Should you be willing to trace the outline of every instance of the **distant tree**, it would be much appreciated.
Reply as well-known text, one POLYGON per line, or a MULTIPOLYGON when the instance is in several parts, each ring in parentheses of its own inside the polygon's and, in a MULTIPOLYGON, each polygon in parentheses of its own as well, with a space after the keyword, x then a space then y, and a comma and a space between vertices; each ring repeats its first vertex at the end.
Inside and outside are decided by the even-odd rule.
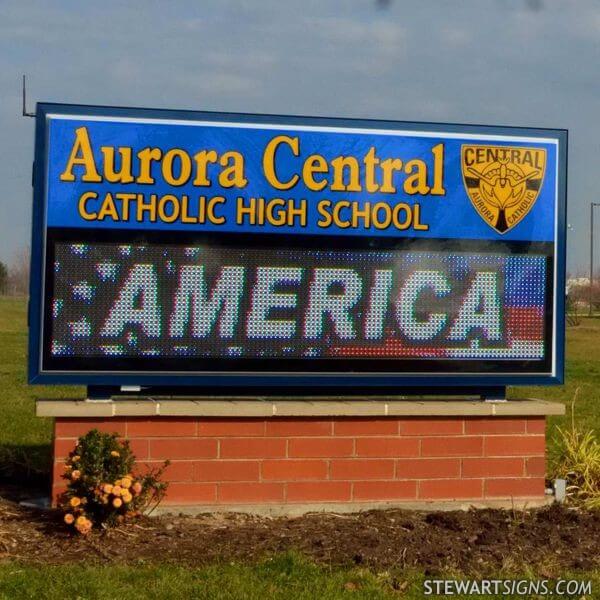
MULTIPOLYGON (((588 278, 582 278, 582 280, 569 286, 568 292, 567 296, 569 300, 569 306, 571 310, 584 312, 589 307, 590 297, 590 286, 588 278)), ((596 311, 600 310, 600 277, 594 279, 594 283, 591 296, 593 310, 596 311)))
POLYGON ((24 248, 17 253, 13 261, 9 270, 8 285, 11 293, 17 295, 28 295, 29 287, 29 270, 30 252, 29 248, 24 248))
POLYGON ((572 326, 578 326, 581 321, 578 311, 578 303, 574 301, 572 294, 567 293, 565 301, 565 309, 567 325, 572 326))
POLYGON ((8 269, 4 263, 0 261, 0 295, 7 293, 8 275, 8 269))

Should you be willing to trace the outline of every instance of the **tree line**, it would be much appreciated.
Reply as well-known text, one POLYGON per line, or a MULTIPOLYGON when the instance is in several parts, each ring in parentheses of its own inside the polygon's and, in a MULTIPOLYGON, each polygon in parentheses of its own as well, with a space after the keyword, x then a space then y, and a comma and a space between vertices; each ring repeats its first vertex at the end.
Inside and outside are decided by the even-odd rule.
POLYGON ((29 266, 30 254, 29 249, 24 249, 15 256, 10 266, 0 260, 0 295, 23 296, 28 295, 29 291, 29 266))

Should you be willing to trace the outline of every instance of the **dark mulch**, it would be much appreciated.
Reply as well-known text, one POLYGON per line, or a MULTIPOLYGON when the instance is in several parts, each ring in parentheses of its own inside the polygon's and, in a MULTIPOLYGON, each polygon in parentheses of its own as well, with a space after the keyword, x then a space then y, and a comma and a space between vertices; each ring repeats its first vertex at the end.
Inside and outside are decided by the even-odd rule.
POLYGON ((541 575, 548 576, 568 570, 588 570, 600 567, 600 512, 588 512, 568 509, 558 505, 524 512, 496 510, 478 510, 447 512, 417 512, 402 510, 377 510, 354 514, 314 513, 295 518, 269 518, 235 514, 147 517, 112 530, 93 533, 85 538, 70 534, 57 512, 25 508, 13 501, 0 500, 0 560, 19 560, 36 563, 55 564, 89 561, 99 563, 170 562, 193 565, 201 565, 223 561, 253 562, 270 554, 291 550, 299 552, 320 563, 343 565, 361 565, 377 571, 411 567, 430 573, 454 571, 469 574, 497 573, 501 571, 521 571, 526 567, 541 575))

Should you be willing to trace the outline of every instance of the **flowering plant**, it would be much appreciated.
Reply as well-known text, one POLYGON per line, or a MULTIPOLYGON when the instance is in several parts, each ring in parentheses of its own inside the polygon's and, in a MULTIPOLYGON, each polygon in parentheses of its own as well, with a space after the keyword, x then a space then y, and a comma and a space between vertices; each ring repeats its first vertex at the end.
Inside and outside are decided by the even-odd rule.
POLYGON ((100 433, 96 428, 78 439, 75 449, 68 456, 63 477, 67 482, 67 489, 62 498, 61 506, 64 513, 64 521, 85 536, 95 526, 106 527, 111 526, 155 508, 165 495, 167 484, 159 480, 170 461, 165 462, 160 468, 149 470, 144 475, 135 475, 135 457, 130 449, 128 441, 119 441, 117 434, 100 433))

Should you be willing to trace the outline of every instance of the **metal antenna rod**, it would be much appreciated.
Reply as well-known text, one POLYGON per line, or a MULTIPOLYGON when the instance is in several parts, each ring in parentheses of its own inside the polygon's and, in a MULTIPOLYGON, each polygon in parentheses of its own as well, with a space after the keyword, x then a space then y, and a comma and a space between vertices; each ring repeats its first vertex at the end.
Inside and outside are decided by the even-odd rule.
POLYGON ((26 107, 26 76, 27 75, 23 74, 22 79, 22 116, 27 117, 35 117, 35 113, 29 112, 27 112, 26 107))

